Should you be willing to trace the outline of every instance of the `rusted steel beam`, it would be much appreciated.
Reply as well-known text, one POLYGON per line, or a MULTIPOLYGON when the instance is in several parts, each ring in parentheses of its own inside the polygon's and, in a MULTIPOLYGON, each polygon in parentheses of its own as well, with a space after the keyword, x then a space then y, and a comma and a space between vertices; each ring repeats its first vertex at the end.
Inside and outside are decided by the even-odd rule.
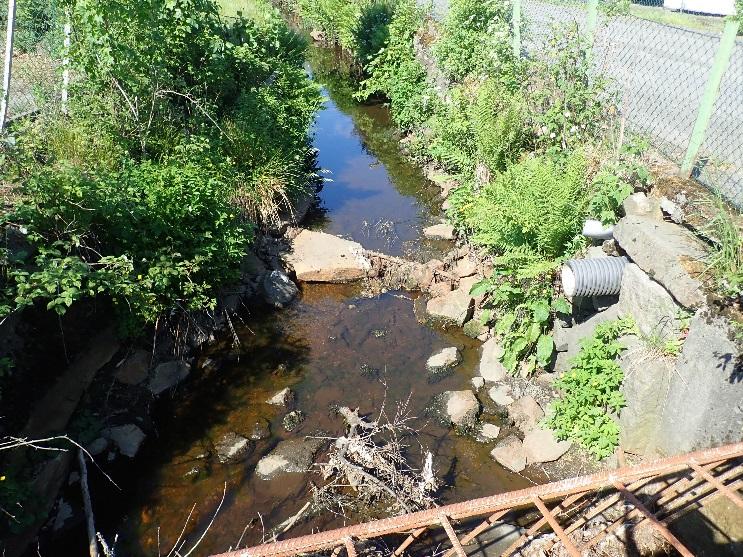
POLYGON ((631 492, 626 487, 621 481, 614 481, 614 485, 627 501, 633 505, 636 509, 640 511, 655 529, 684 557, 694 557, 694 556, 668 528, 658 520, 656 516, 631 492))
POLYGON ((357 557, 357 555, 353 541, 350 537, 348 537, 344 539, 344 545, 346 549, 348 557, 357 557))
POLYGON ((460 542, 458 537, 451 524, 449 520, 445 514, 441 514, 439 518, 440 523, 444 529, 452 544, 453 548, 459 557, 467 557, 465 552, 460 542))
MULTIPOLYGON (((547 518, 543 516, 505 550, 501 553, 504 556, 512 554, 515 550, 525 543, 528 538, 536 533, 544 526, 548 523, 547 518)), ((565 509, 586 495, 588 492, 582 492, 570 496, 558 505, 553 511, 558 508, 562 508, 565 509)))
POLYGON ((690 462, 691 468, 698 474, 703 477, 706 481, 732 501, 732 502, 743 510, 743 498, 737 493, 721 482, 707 471, 694 462, 690 462))
POLYGON ((378 520, 328 531, 275 542, 222 554, 218 557, 286 557, 305 552, 324 550, 335 547, 343 538, 369 539, 437 524, 440 513, 457 520, 478 516, 532 504, 532 498, 537 495, 542 501, 565 497, 574 493, 598 489, 611 485, 617 479, 627 482, 643 478, 685 469, 689 460, 702 464, 725 460, 743 455, 743 442, 731 445, 649 462, 635 467, 623 468, 574 478, 454 504, 401 516, 378 520))
POLYGON ((401 544, 392 554, 393 557, 398 557, 403 554, 406 549, 421 535, 429 528, 426 526, 414 530, 401 544))
POLYGON ((581 553, 565 532, 550 510, 546 506, 542 500, 538 497, 534 495, 533 501, 543 516, 547 521, 552 529, 559 538, 565 548, 572 557, 581 557, 581 553))

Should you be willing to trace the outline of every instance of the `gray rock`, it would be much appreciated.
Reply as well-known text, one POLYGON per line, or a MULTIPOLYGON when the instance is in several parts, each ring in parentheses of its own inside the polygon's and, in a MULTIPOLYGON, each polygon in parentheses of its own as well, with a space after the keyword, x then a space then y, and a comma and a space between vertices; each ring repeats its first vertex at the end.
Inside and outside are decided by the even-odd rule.
POLYGON ((288 387, 281 390, 275 394, 269 399, 266 402, 271 405, 283 407, 287 407, 291 406, 294 401, 294 394, 292 390, 288 387))
POLYGON ((154 395, 158 395, 165 391, 170 389, 175 386, 188 377, 191 367, 189 363, 182 360, 177 360, 163 363, 157 366, 154 371, 153 376, 148 385, 149 389, 154 395))
POLYGON ((568 451, 571 446, 571 441, 558 441, 551 430, 536 427, 527 433, 523 441, 523 447, 527 460, 528 464, 551 462, 555 461, 568 451))
POLYGON ((263 282, 264 295, 267 302, 277 308, 281 308, 287 305, 296 297, 299 292, 298 288, 290 278, 285 273, 275 270, 266 275, 263 282))
POLYGON ((484 378, 480 376, 476 376, 471 379, 472 386, 477 390, 485 386, 485 382, 484 378))
POLYGON ((364 250, 360 244, 321 232, 306 230, 302 230, 297 236, 292 239, 289 253, 284 256, 286 263, 294 272, 298 281, 341 283, 365 278, 371 269, 371 263, 364 254, 364 250))
POLYGON ((615 305, 600 313, 599 312, 583 322, 568 328, 560 327, 556 327, 553 331, 553 336, 556 352, 566 352, 568 358, 574 357, 580 351, 580 341, 592 335, 598 325, 608 321, 614 320, 620 317, 619 307, 615 305))
POLYGON ((500 427, 494 424, 483 423, 480 430, 480 436, 485 439, 490 440, 497 439, 500 433, 500 427))
POLYGON ((114 375, 115 379, 121 383, 129 385, 138 385, 145 381, 148 376, 149 366, 151 355, 148 351, 142 350, 135 350, 132 354, 128 356, 122 364, 117 370, 114 375))
POLYGON ((684 219, 684 211, 678 204, 671 200, 665 197, 663 197, 660 202, 660 207, 664 213, 666 213, 675 223, 679 224, 683 223, 684 219))
POLYGON ((471 318, 474 310, 474 305, 473 300, 468 291, 457 289, 442 296, 430 299, 426 305, 426 311, 429 316, 447 322, 453 323, 461 327, 467 321, 471 318))
POLYGON ((500 360, 504 353, 502 346, 495 338, 491 338, 483 344, 481 358, 479 366, 479 373, 486 381, 495 382, 503 380, 508 374, 507 370, 500 360))
POLYGON ((640 340, 633 337, 620 340, 628 348, 618 361, 624 372, 624 380, 621 389, 626 401, 626 406, 621 410, 620 419, 621 444, 624 451, 643 456, 657 456, 660 442, 659 435, 663 412, 674 369, 673 363, 668 359, 649 354, 640 340))
POLYGON ((615 226, 614 233, 615 239, 637 265, 668 290, 678 303, 685 307, 697 307, 703 304, 704 298, 701 282, 699 278, 705 269, 706 251, 703 244, 690 232, 681 226, 640 216, 625 217, 615 226))
POLYGON ((287 432, 291 432, 298 428, 305 420, 305 416, 304 413, 298 410, 295 410, 285 415, 282 421, 282 425, 287 432))
POLYGON ((705 447, 711 447, 739 441, 743 438, 743 366, 741 362, 741 346, 734 341, 733 325, 724 317, 711 317, 701 309, 691 321, 689 333, 676 364, 676 371, 671 377, 671 383, 660 430, 661 450, 664 454, 679 454, 705 447))
POLYGON ((468 390, 461 391, 447 391, 435 397, 434 398, 432 405, 434 411, 444 423, 452 425, 464 432, 474 432, 480 410, 480 405, 474 393, 468 390))
POLYGON ((439 224, 430 226, 423 229, 424 236, 431 239, 452 240, 456 239, 456 232, 454 227, 449 224, 439 224))
POLYGON ((514 435, 510 435, 497 444, 495 448, 491 451, 491 455, 494 460, 506 468, 514 472, 520 472, 524 470, 527 464, 526 455, 521 440, 514 435))
POLYGON ((643 335, 648 336, 656 336, 661 339, 669 339, 678 337, 679 331, 678 315, 681 309, 675 302, 673 298, 661 285, 654 281, 635 264, 630 263, 624 267, 618 310, 620 314, 632 316, 643 335))
POLYGON ((537 426, 544 416, 544 412, 540 406, 532 396, 527 395, 520 398, 508 406, 508 410, 509 416, 520 430, 526 434, 537 426))
POLYGON ((260 417, 253 425, 250 431, 249 438, 254 441, 264 440, 270 437, 270 425, 268 421, 260 417))
POLYGON ((307 438, 305 439, 293 439, 282 441, 267 455, 260 459, 256 467, 256 473, 261 479, 268 480, 285 473, 306 473, 312 465, 316 454, 324 444, 324 440, 315 438, 307 438))
POLYGON ((225 464, 233 464, 246 460, 253 450, 253 445, 250 440, 233 432, 224 435, 215 445, 215 452, 220 463, 225 464))
POLYGON ((114 443, 118 448, 120 453, 131 458, 135 457, 146 436, 142 430, 137 426, 133 424, 126 424, 105 429, 102 433, 102 436, 114 443))
POLYGON ((455 275, 461 278, 470 277, 476 274, 477 270, 477 262, 473 260, 466 256, 465 258, 458 260, 453 270, 455 275))
POLYGON ((512 391, 511 386, 502 384, 503 385, 497 385, 491 388, 488 392, 491 399, 497 404, 501 406, 508 406, 514 402, 514 398, 512 396, 512 391))
POLYGON ((436 372, 457 366, 462 360, 459 350, 455 347, 449 347, 443 349, 430 357, 425 364, 429 372, 436 372))
POLYGON ((657 198, 648 198, 645 193, 639 192, 631 195, 624 201, 623 208, 626 216, 646 216, 656 220, 662 220, 663 216, 661 210, 661 204, 657 198))
POLYGON ((86 448, 89 453, 93 456, 98 456, 102 454, 108 447, 108 440, 102 437, 99 437, 90 443, 86 448))

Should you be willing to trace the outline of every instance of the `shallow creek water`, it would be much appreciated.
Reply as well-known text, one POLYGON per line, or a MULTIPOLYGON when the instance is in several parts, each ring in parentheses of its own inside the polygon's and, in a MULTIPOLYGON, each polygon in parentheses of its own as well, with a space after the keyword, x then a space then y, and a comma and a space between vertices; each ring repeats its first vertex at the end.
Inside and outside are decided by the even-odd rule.
MULTIPOLYGON (((119 519, 109 521, 110 533, 119 532, 122 555, 158 555, 158 535, 162 554, 167 554, 195 503, 188 530, 194 537, 213 515, 226 485, 227 495, 217 518, 194 555, 209 555, 235 546, 242 533, 242 546, 261 542, 261 520, 268 530, 298 511, 310 497, 309 482, 321 480, 317 474, 288 474, 266 482, 252 475, 256 462, 282 440, 322 430, 336 436, 343 433, 343 422, 329 410, 334 404, 360 408, 361 413, 377 413, 384 400, 389 413, 408 398, 411 415, 419 416, 420 444, 433 452, 444 483, 442 501, 451 502, 522 487, 526 480, 500 469, 487 455, 492 446, 463 438, 425 418, 424 411, 433 396, 444 391, 469 388, 477 366, 479 343, 458 332, 432 328, 419 322, 414 312, 414 293, 392 292, 370 298, 363 296, 359 285, 302 285, 301 297, 290 307, 280 312, 254 310, 238 328, 239 347, 226 343, 200 359, 197 368, 209 358, 212 364, 199 372, 157 411, 157 438, 148 438, 140 455, 125 473, 133 477, 125 496, 112 499, 108 510, 119 519), (269 420, 272 437, 258 442, 248 462, 222 466, 214 459, 199 459, 227 431, 248 434, 256 420, 269 420), (451 345, 461 348, 464 360, 452 375, 435 384, 428 384, 424 361, 435 351, 451 345), (296 392, 296 407, 308 416, 304 424, 290 434, 280 425, 285 411, 264 402, 286 385, 296 392)), ((311 215, 309 225, 359 241, 367 248, 426 260, 448 246, 422 240, 421 228, 436 221, 439 210, 438 190, 401 156, 384 108, 355 105, 332 72, 316 70, 316 79, 325 86, 326 105, 317 118, 314 144, 319 150, 319 161, 331 179, 320 193, 321 207, 311 215)), ((297 525, 289 536, 344 524, 340 518, 328 516, 297 525)), ((313 69, 328 62, 329 53, 317 50, 310 56, 313 69)))

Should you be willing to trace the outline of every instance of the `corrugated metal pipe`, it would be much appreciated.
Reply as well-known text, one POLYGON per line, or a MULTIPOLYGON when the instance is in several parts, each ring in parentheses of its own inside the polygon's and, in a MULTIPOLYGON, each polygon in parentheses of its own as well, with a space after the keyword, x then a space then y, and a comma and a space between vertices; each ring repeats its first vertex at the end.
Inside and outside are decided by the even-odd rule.
POLYGON ((620 293, 623 270, 629 260, 625 257, 601 257, 597 258, 579 259, 568 260, 562 268, 561 274, 563 290, 568 297, 577 296, 592 296, 615 295, 620 293))

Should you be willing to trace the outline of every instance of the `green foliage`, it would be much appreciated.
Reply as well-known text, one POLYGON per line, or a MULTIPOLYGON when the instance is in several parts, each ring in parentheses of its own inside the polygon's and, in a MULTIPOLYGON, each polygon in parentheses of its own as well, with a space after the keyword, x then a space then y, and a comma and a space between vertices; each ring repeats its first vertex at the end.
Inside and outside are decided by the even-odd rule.
POLYGON ((415 56, 413 48, 413 38, 423 22, 423 13, 413 0, 401 0, 397 5, 392 19, 388 27, 388 38, 386 46, 379 53, 365 68, 369 77, 361 83, 356 99, 365 100, 376 95, 383 95, 389 100, 392 116, 396 124, 403 130, 409 130, 425 122, 432 113, 435 95, 427 84, 425 70, 415 56))
POLYGON ((519 93, 512 93, 493 79, 488 79, 478 87, 475 94, 462 85, 452 89, 449 102, 439 106, 429 122, 434 134, 429 149, 429 154, 447 170, 471 175, 478 163, 484 163, 492 172, 505 170, 507 166, 517 160, 530 138, 527 129, 526 104, 519 93))
POLYGON ((582 341, 580 351, 572 363, 571 369, 555 382, 555 387, 563 392, 561 398, 552 405, 547 423, 559 439, 570 439, 585 447, 597 460, 612 455, 619 443, 619 426, 615 418, 626 402, 620 390, 624 375, 616 360, 624 348, 617 338, 635 331, 634 321, 630 318, 624 318, 599 325, 592 336, 582 341))
POLYGON ((704 202, 711 215, 703 229, 704 235, 713 240, 713 247, 707 261, 708 267, 707 271, 712 277, 719 292, 723 295, 739 301, 743 295, 743 234, 741 230, 741 213, 727 205, 719 193, 704 202))
POLYGON ((529 67, 529 92, 527 97, 535 120, 534 127, 538 130, 536 146, 545 151, 572 150, 599 138, 607 131, 609 118, 616 113, 615 104, 603 78, 592 75, 590 52, 576 24, 562 28, 556 27, 547 44, 546 52, 529 67))
POLYGON ((502 363, 512 373, 520 372, 522 376, 530 376, 538 367, 546 367, 551 360, 554 348, 553 338, 549 333, 555 313, 570 313, 570 307, 564 299, 554 297, 552 283, 557 263, 553 261, 543 261, 531 256, 512 253, 496 260, 496 269, 491 277, 474 285, 472 295, 486 295, 484 321, 494 323, 496 332, 499 336, 504 352, 502 363))
POLYGON ((558 257, 570 251, 582 226, 587 204, 586 163, 582 153, 576 152, 564 158, 555 159, 543 156, 528 158, 509 167, 458 207, 464 225, 470 231, 473 242, 500 253, 516 249, 530 252, 549 259, 558 257))
MULTIPOLYGON (((61 41, 62 11, 57 1, 53 0, 23 0, 17 2, 16 11, 16 20, 14 40, 14 52, 22 53, 33 52, 42 42, 48 48, 61 41)), ((0 10, 0 28, 6 29, 7 21, 7 9, 5 5, 0 10)))
POLYGON ((24 229, 35 252, 33 260, 10 261, 5 274, 5 293, 19 309, 44 300, 48 309, 61 313, 78 300, 99 295, 110 296, 128 323, 154 322, 161 314, 213 309, 217 289, 234 278, 251 239, 254 225, 271 222, 306 186, 311 169, 308 130, 321 101, 318 88, 307 77, 302 67, 305 42, 287 28, 277 12, 261 0, 260 19, 237 18, 223 24, 212 0, 149 0, 145 1, 81 0, 75 4, 73 15, 76 37, 73 62, 84 77, 76 86, 66 118, 45 114, 26 125, 8 156, 23 201, 4 220, 24 229))
POLYGON ((452 0, 443 27, 441 39, 434 44, 434 52, 438 60, 440 68, 446 76, 455 81, 460 81, 472 74, 497 76, 506 81, 513 81, 515 67, 518 63, 512 52, 510 27, 511 9, 510 2, 503 0, 452 0))

